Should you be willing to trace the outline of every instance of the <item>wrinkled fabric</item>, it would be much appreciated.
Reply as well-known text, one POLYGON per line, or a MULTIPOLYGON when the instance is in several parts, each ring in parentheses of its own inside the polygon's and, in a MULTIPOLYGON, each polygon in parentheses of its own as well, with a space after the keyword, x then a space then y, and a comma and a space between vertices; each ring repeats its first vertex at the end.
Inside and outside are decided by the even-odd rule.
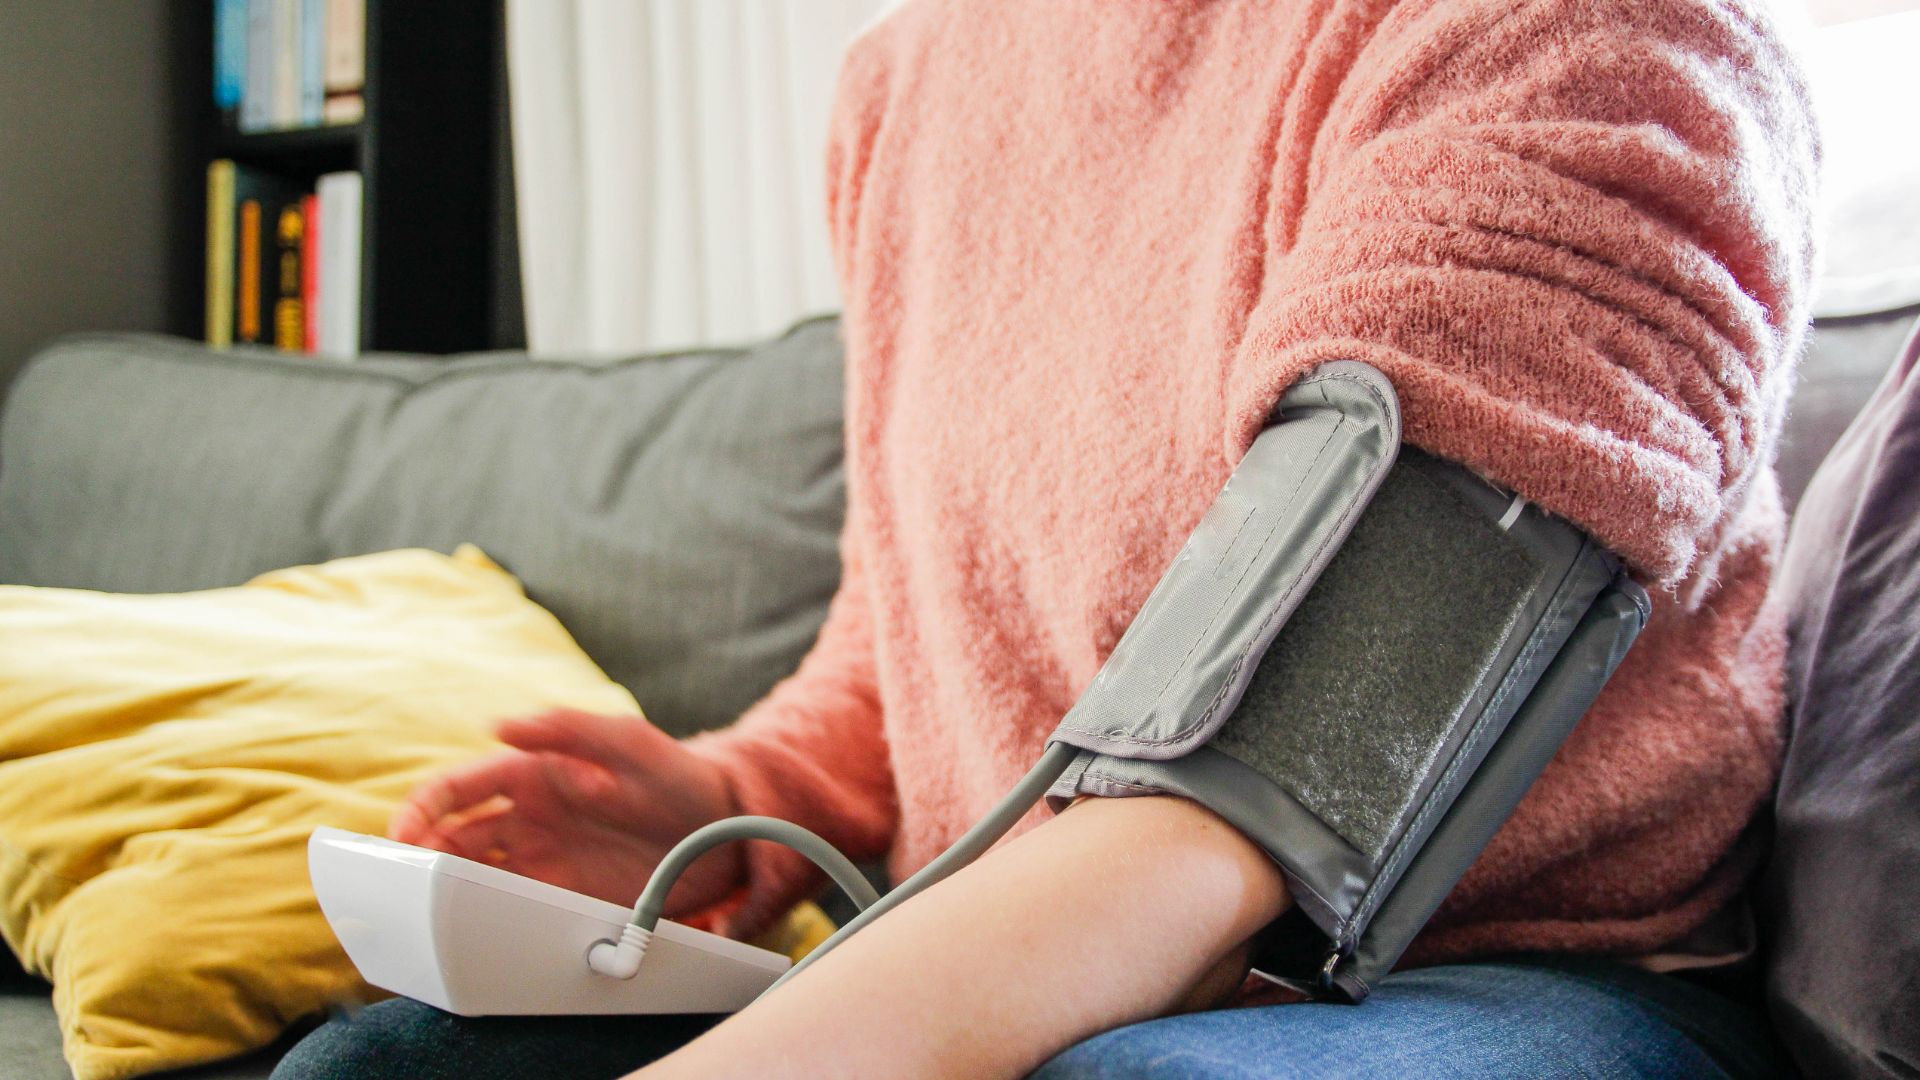
MULTIPOLYGON (((1652 622, 1608 690, 1412 951, 1415 962, 1523 948, 1644 953, 1685 934, 1739 891, 1752 867, 1728 854, 1771 787, 1780 751, 1782 631, 1760 608, 1784 524, 1770 461, 1807 312, 1814 142, 1803 84, 1762 4, 1697 0, 1250 0, 1245 3, 949 0, 907 4, 857 40, 845 62, 828 153, 829 212, 846 309, 849 509, 842 584, 818 643, 797 674, 703 749, 726 768, 746 810, 798 820, 859 856, 888 855, 895 876, 922 866, 1006 792, 1092 677, 1290 383, 1324 360, 1362 359, 1394 380, 1411 444, 1469 466, 1587 529, 1659 593, 1652 622)), ((816 880, 802 861, 757 845, 743 924, 772 913, 816 880)))

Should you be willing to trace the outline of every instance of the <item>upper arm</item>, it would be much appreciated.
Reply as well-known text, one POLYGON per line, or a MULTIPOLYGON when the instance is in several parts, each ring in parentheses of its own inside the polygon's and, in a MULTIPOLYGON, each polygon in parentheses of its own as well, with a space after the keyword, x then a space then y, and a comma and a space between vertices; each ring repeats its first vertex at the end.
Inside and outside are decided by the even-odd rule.
POLYGON ((886 106, 887 88, 886 26, 877 23, 858 36, 846 50, 838 76, 828 132, 825 166, 826 214, 832 250, 843 296, 855 295, 853 257, 865 179, 886 106))
POLYGON ((1400 5, 1374 26, 1352 74, 1321 102, 1317 123, 1291 124, 1277 147, 1260 297, 1243 336, 1229 390, 1235 439, 1249 440, 1284 387, 1311 365, 1334 358, 1364 359, 1388 373, 1402 396, 1408 441, 1483 472, 1580 525, 1647 575, 1669 582, 1686 575, 1769 458, 1807 305, 1814 145, 1803 86, 1779 38, 1748 11, 1678 0, 1515 4, 1472 2, 1400 5))

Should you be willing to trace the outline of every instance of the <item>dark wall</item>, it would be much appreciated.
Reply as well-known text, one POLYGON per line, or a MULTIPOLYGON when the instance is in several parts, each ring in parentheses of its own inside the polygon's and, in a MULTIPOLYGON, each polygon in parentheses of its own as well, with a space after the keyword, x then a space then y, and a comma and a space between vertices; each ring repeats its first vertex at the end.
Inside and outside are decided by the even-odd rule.
POLYGON ((176 158, 170 151, 169 4, 117 0, 0 0, 0 386, 37 344, 57 334, 86 329, 172 330, 178 305, 169 256, 169 210, 176 158))

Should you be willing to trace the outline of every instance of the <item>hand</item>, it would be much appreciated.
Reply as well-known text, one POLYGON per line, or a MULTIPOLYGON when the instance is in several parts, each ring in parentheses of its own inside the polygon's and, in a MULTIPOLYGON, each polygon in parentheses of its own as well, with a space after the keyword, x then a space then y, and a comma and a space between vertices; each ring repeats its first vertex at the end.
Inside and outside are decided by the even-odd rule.
MULTIPOLYGON (((458 855, 623 905, 632 905, 657 863, 676 842, 697 828, 737 812, 728 783, 718 767, 690 751, 640 716, 618 717, 560 709, 539 716, 501 722, 496 734, 512 748, 418 785, 392 817, 388 833, 393 839, 458 855)), ((745 879, 739 845, 727 845, 698 860, 681 879, 669 897, 668 914, 695 912, 731 894, 745 879)))

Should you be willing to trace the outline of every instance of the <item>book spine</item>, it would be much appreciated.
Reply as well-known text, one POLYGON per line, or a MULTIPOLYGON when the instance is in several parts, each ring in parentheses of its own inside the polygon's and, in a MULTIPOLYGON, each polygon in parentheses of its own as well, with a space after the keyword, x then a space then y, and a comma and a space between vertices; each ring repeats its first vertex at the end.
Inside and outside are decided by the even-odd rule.
POLYGON ((214 102, 225 123, 236 124, 244 90, 248 42, 248 0, 216 0, 214 31, 214 102))
POLYGON ((357 94, 363 89, 365 76, 365 0, 326 0, 327 6, 324 88, 328 94, 357 94))
POLYGON ((364 96, 358 92, 330 94, 326 97, 323 112, 324 123, 331 125, 340 125, 356 123, 364 117, 364 96))
POLYGON ((301 267, 301 254, 304 243, 305 224, 300 201, 295 201, 280 208, 275 227, 276 251, 274 280, 275 296, 273 311, 273 338, 276 349, 288 352, 300 352, 305 346, 305 313, 303 303, 304 276, 301 267))
POLYGON ((273 107, 272 126, 276 128, 292 128, 300 123, 300 19, 299 0, 271 0, 273 60, 272 84, 273 92, 273 107))
POLYGON ((272 0, 246 0, 247 28, 247 43, 240 117, 241 130, 245 132, 263 131, 273 126, 274 97, 273 68, 274 40, 273 35, 272 0))
POLYGON ((207 194, 205 312, 205 340, 213 348, 225 348, 232 343, 234 303, 234 230, 235 166, 231 160, 213 161, 208 167, 207 194))
POLYGON ((302 307, 303 313, 303 349, 310 354, 319 353, 320 289, 319 240, 322 228, 317 195, 307 195, 301 202, 304 230, 300 254, 302 307))
POLYGON ((360 173, 346 172, 322 175, 317 186, 322 226, 319 240, 320 262, 320 352, 339 359, 351 359, 359 354, 361 331, 361 246, 363 185, 360 173))
POLYGON ((327 4, 323 120, 329 124, 357 123, 364 116, 365 48, 365 0, 324 0, 327 4))
POLYGON ((327 0, 300 0, 300 123, 304 126, 317 126, 322 123, 324 110, 325 22, 327 0))
POLYGON ((257 197, 240 201, 237 209, 236 236, 237 256, 235 269, 236 293, 236 321, 234 339, 242 343, 254 344, 261 341, 262 221, 262 203, 257 197))

